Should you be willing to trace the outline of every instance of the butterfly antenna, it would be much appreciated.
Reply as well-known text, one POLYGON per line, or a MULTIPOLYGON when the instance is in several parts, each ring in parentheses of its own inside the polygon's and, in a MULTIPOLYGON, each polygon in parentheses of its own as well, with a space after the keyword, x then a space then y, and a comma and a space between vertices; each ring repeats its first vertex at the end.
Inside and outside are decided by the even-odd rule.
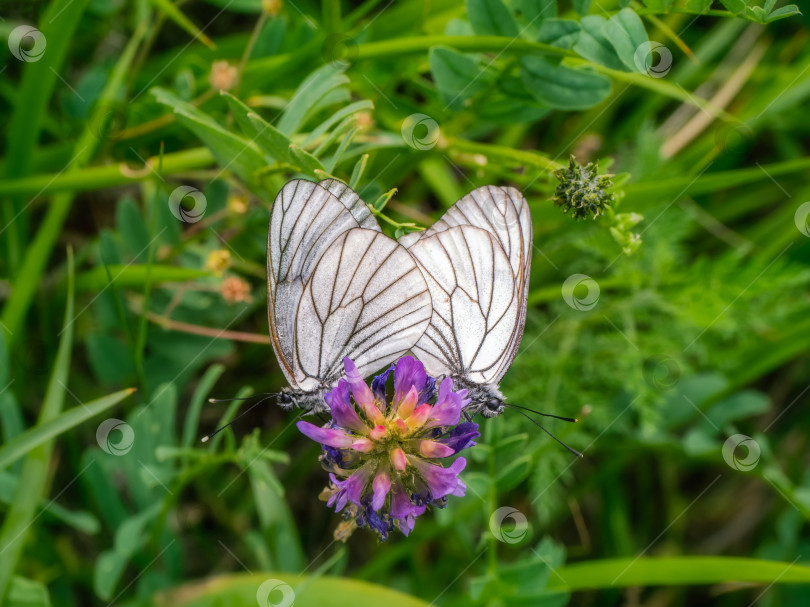
POLYGON ((577 418, 566 417, 545 413, 540 412, 524 406, 517 405, 510 403, 504 403, 508 406, 524 410, 541 416, 548 417, 564 421, 569 422, 575 423, 579 421, 577 418))
POLYGON ((580 458, 584 457, 582 453, 572 448, 554 435, 538 422, 522 410, 524 408, 518 406, 506 403, 502 403, 505 405, 515 409, 515 410, 537 426, 544 432, 564 447, 571 453, 580 458))
MULTIPOLYGON (((278 395, 270 392, 270 394, 258 395, 263 397, 246 410, 235 417, 235 418, 212 433, 203 437, 200 441, 204 443, 207 442, 217 434, 228 427, 247 414, 259 405, 278 395)), ((255 397, 226 399, 209 399, 209 402, 223 402, 243 400, 247 400, 255 397)))
POLYGON ((217 403, 237 401, 250 400, 254 398, 261 397, 265 397, 278 396, 280 394, 274 393, 263 393, 261 394, 255 394, 250 396, 225 399, 216 399, 212 398, 208 399, 208 403, 217 403))

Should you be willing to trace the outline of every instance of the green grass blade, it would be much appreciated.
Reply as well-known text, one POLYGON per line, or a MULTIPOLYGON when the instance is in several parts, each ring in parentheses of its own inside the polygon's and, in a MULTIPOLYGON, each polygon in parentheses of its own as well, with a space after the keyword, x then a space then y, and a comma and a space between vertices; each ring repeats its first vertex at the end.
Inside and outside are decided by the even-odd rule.
MULTIPOLYGON (((131 184, 154 178, 152 171, 147 168, 141 171, 122 171, 122 164, 110 164, 68 172, 53 174, 45 174, 29 177, 0 180, 0 194, 19 195, 49 194, 59 192, 91 191, 131 184)), ((208 148, 200 147, 164 155, 161 174, 165 177, 180 173, 207 168, 213 164, 214 158, 208 148)), ((146 160, 151 166, 156 166, 156 158, 151 158, 146 160)))
POLYGON ((150 2, 168 18, 190 34, 196 39, 198 39, 211 49, 216 49, 214 42, 201 30, 170 0, 150 0, 150 2))
MULTIPOLYGON (((19 484, 10 508, 7 512, 0 534, 0 604, 7 592, 29 530, 35 519, 35 512, 46 487, 53 441, 46 441, 30 451, 24 462, 19 484)), ((64 320, 64 329, 62 333, 52 373, 38 420, 38 425, 46 424, 57 417, 63 406, 68 378, 73 343, 74 293, 73 254, 69 248, 68 253, 68 292, 64 320)))
MULTIPOLYGON (((52 1, 41 18, 40 29, 47 43, 47 48, 40 60, 26 64, 10 125, 7 132, 6 167, 5 174, 9 177, 19 177, 27 175, 30 171, 33 157, 56 81, 60 76, 70 43, 89 0, 78 0, 65 5, 59 1, 52 1)), ((5 200, 3 204, 3 217, 7 233, 8 253, 11 267, 16 269, 23 245, 21 224, 17 224, 15 219, 24 201, 5 200)))
MULTIPOLYGON (((58 238, 73 201, 73 196, 69 193, 61 193, 53 199, 35 237, 27 249, 15 284, 15 288, 4 307, 1 321, 5 326, 10 347, 16 337, 22 334, 21 327, 39 285, 51 252, 58 238)), ((99 99, 97 106, 78 139, 67 171, 73 171, 87 165, 99 144, 99 139, 91 125, 99 125, 97 129, 102 129, 110 117, 106 108, 116 99, 140 44, 146 32, 144 23, 135 32, 122 53, 99 99)))
POLYGON ((321 607, 325 605, 332 607, 354 607, 359 604, 366 605, 387 605, 391 607, 427 607, 427 603, 414 597, 375 584, 343 578, 326 576, 313 580, 309 577, 281 572, 268 572, 255 575, 233 575, 223 576, 197 584, 185 586, 169 592, 167 599, 169 604, 179 607, 212 607, 216 605, 226 604, 235 607, 255 607, 257 600, 257 592, 266 581, 285 583, 295 594, 295 607, 321 607))
POLYGON ((35 448, 51 440, 66 431, 78 425, 113 406, 134 392, 136 390, 131 388, 116 392, 83 405, 77 406, 60 414, 46 423, 40 424, 26 431, 4 445, 0 449, 0 468, 4 468, 35 448))
POLYGON ((639 586, 661 586, 715 584, 725 582, 764 583, 810 583, 810 567, 791 563, 734 557, 653 557, 598 560, 570 565, 557 569, 557 575, 550 578, 549 589, 564 589, 572 591, 587 589, 612 588, 639 586))

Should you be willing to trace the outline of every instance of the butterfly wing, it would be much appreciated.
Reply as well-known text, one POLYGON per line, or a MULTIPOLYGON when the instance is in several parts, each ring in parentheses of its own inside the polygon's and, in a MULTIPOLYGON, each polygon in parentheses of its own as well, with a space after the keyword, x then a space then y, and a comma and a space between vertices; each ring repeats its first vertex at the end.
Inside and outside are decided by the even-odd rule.
POLYGON ((426 279, 433 306, 430 323, 424 334, 413 349, 414 354, 421 360, 430 374, 462 376, 476 383, 494 383, 501 378, 511 363, 510 347, 518 330, 520 299, 512 273, 509 259, 497 239, 484 229, 460 224, 421 238, 409 250, 426 279))
POLYGON ((276 354, 286 378, 292 386, 299 387, 295 379, 301 375, 296 370, 294 350, 296 314, 304 286, 310 277, 322 255, 340 235, 360 225, 342 202, 326 189, 314 183, 304 180, 294 180, 287 183, 276 197, 271 213, 267 244, 268 314, 271 339, 276 354))
MULTIPOLYGON (((492 383, 497 383, 508 369, 515 357, 522 337, 525 321, 532 247, 532 226, 530 210, 525 199, 519 191, 511 187, 484 186, 467 194, 445 213, 442 218, 426 231, 418 234, 408 234, 399 239, 413 254, 415 246, 421 246, 421 242, 457 227, 472 226, 488 232, 492 236, 508 259, 517 310, 517 318, 507 342, 500 344, 502 348, 496 365, 483 374, 492 383)), ((445 358, 446 367, 454 369, 454 374, 459 372, 449 360, 445 358)), ((505 280, 500 274, 495 277, 503 289, 505 280)), ((427 344, 429 329, 419 345, 423 347, 427 344)), ((464 256, 459 256, 458 262, 462 262, 464 256)), ((445 344, 445 351, 450 351, 445 344)))
POLYGON ((405 248, 380 232, 366 229, 352 229, 339 236, 323 255, 304 287, 296 317, 295 381, 303 390, 311 389, 322 383, 330 383, 342 375, 342 360, 346 355, 355 362, 362 376, 366 376, 393 361, 413 347, 423 334, 431 319, 432 305, 427 285, 416 263, 405 248))
POLYGON ((327 190, 340 200, 349 211, 355 219, 360 227, 377 231, 381 231, 380 226, 366 204, 355 191, 354 191, 346 184, 336 179, 328 179, 318 182, 320 186, 327 190))

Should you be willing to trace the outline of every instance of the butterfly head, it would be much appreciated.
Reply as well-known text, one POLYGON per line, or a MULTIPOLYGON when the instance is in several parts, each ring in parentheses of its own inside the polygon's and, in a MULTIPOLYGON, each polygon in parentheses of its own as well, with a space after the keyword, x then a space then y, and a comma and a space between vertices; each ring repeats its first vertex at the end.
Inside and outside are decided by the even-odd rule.
POLYGON ((282 389, 277 398, 277 403, 284 411, 291 411, 296 408, 302 410, 306 413, 318 414, 323 413, 328 413, 329 410, 323 399, 323 394, 326 388, 319 388, 309 392, 305 392, 301 390, 288 387, 282 389))
POLYGON ((471 401, 464 411, 471 417, 479 413, 486 418, 492 418, 500 415, 505 410, 504 397, 496 384, 478 384, 461 377, 454 377, 454 381, 457 387, 467 389, 467 397, 471 401))

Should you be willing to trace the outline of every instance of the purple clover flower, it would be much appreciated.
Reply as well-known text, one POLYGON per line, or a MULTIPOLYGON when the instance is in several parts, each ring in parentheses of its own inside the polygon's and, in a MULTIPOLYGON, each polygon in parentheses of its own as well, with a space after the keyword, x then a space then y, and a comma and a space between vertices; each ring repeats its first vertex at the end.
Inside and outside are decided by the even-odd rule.
MULTIPOLYGON (((300 431, 323 446, 322 464, 330 473, 330 484, 325 491, 328 506, 334 506, 337 512, 343 511, 350 528, 368 526, 384 541, 395 527, 407 536, 413 530, 416 518, 425 512, 427 505, 444 506, 449 495, 464 496, 467 487, 459 477, 466 464, 466 458, 460 457, 445 467, 440 462, 475 444, 474 439, 480 436, 477 424, 470 422, 460 423, 462 408, 470 402, 466 397, 466 390, 453 391, 453 379, 446 378, 436 387, 436 380, 426 374, 423 363, 406 355, 373 380, 369 389, 350 358, 343 359, 346 376, 324 397, 331 410, 332 418, 323 428, 302 420, 296 424, 300 431), (393 370, 393 399, 388 401, 386 381, 393 370)), ((344 524, 335 534, 341 539, 348 537, 344 524)))

